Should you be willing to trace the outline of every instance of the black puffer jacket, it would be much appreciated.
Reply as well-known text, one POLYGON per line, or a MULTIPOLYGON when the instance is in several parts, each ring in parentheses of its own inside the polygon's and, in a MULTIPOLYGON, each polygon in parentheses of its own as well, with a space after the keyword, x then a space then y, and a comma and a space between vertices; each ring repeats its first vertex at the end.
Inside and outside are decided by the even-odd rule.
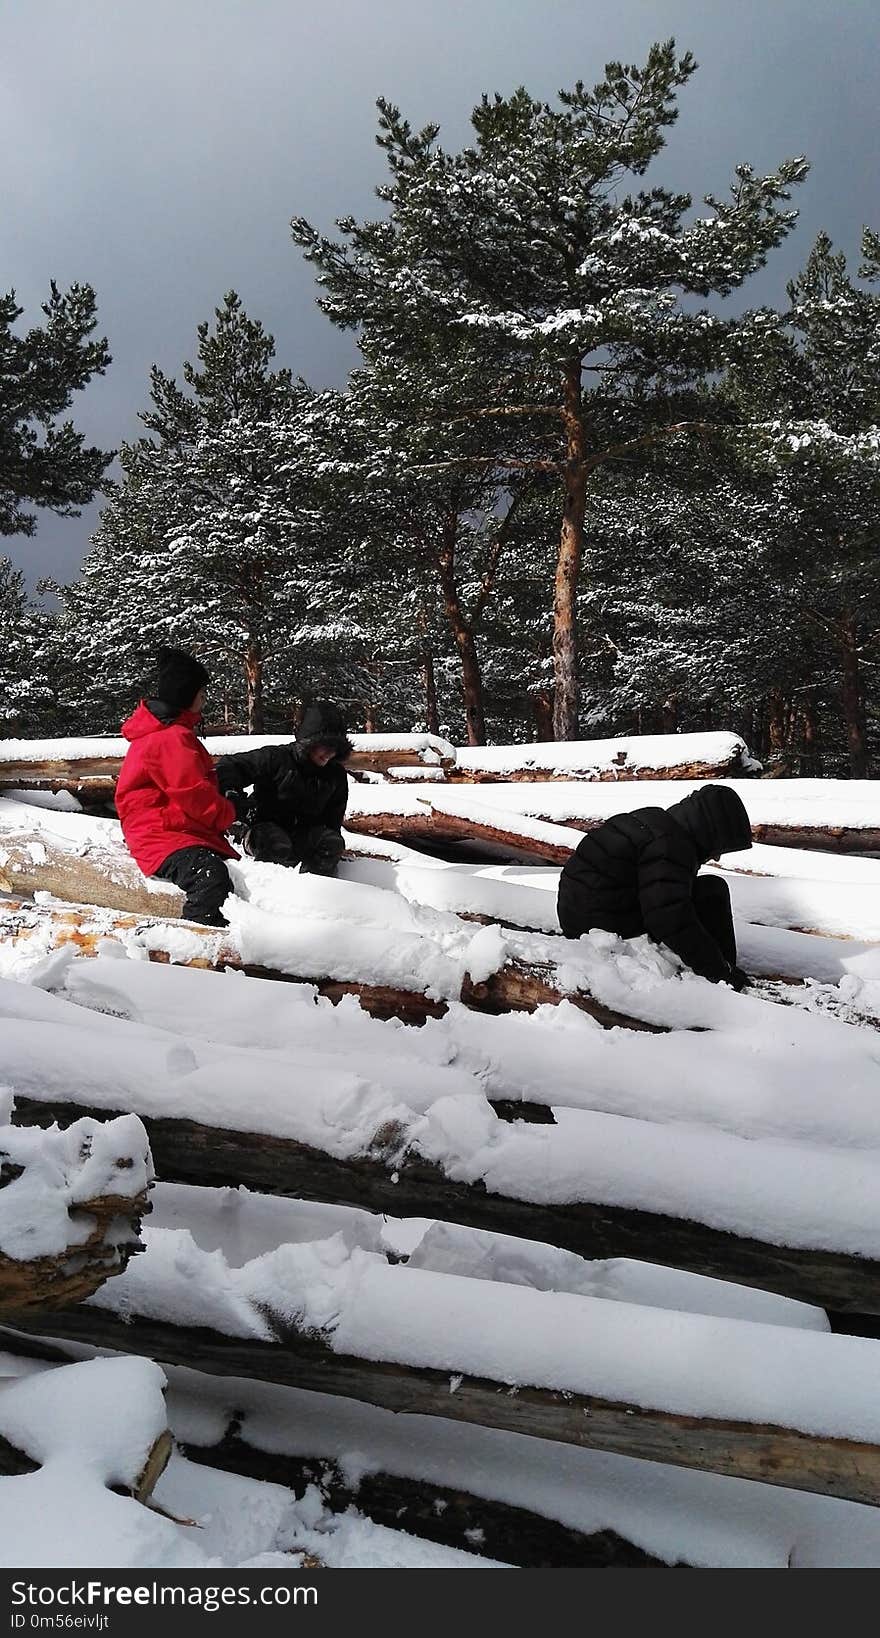
POLYGON ((280 824, 290 834, 319 825, 339 831, 347 806, 348 780, 343 763, 352 750, 338 706, 326 701, 316 701, 306 709, 294 743, 280 746, 265 746, 220 758, 217 764, 218 781, 222 792, 241 791, 253 784, 256 819, 280 824), (334 758, 321 768, 311 761, 308 751, 318 744, 333 746, 334 758))
POLYGON ((644 808, 615 816, 585 836, 563 868, 558 893, 558 917, 564 934, 574 938, 595 927, 629 938, 645 933, 672 949, 691 970, 713 981, 730 979, 732 969, 716 942, 700 921, 693 906, 693 884, 701 864, 724 853, 751 847, 751 829, 746 809, 737 794, 727 786, 708 784, 668 809, 644 808))

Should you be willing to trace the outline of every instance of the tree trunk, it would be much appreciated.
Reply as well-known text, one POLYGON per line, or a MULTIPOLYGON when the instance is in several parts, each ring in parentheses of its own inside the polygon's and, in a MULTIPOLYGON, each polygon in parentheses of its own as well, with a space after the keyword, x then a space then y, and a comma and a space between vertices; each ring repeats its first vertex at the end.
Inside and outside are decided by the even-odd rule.
POLYGON ((847 610, 836 628, 840 647, 843 671, 841 697, 849 757, 850 777, 861 780, 868 777, 869 765, 866 714, 855 616, 847 610))
POLYGON ((541 742, 551 742, 554 737, 553 700, 547 693, 537 693, 530 696, 537 740, 541 742))
POLYGON ((785 703, 781 690, 773 690, 767 700, 768 716, 768 736, 770 753, 780 759, 780 763, 784 765, 786 754, 786 716, 785 703))
POLYGON ((815 697, 807 694, 801 712, 802 776, 809 777, 815 775, 817 768, 817 742, 818 734, 815 697))
POLYGON ((258 639, 252 636, 248 640, 244 661, 246 685, 247 727, 249 734, 265 732, 263 689, 264 658, 261 645, 258 639))
POLYGON ((378 700, 382 666, 381 660, 377 659, 372 661, 364 660, 365 669, 372 679, 373 684, 369 699, 363 701, 364 733, 376 733, 380 731, 380 718, 378 700))
POLYGON ((554 678, 554 737, 558 740, 577 739, 579 732, 579 689, 577 639, 577 590, 583 547, 587 478, 585 460, 585 437, 582 409, 581 363, 578 357, 565 364, 563 378, 564 400, 564 423, 566 434, 566 491, 554 588, 553 646, 554 678))
POLYGON ((440 736, 440 727, 433 651, 427 635, 423 635, 421 651, 421 670, 425 701, 425 714, 427 732, 440 736))
POLYGON ((679 700, 677 695, 671 693, 662 702, 660 708, 660 718, 663 734, 672 734, 677 731, 679 722, 679 700))
POLYGON ((467 744, 471 746, 486 745, 486 735, 482 677, 473 630, 464 613, 455 579, 455 533, 458 521, 457 517, 444 532, 444 538, 436 557, 439 581, 445 609, 461 663, 463 696, 465 709, 467 744))

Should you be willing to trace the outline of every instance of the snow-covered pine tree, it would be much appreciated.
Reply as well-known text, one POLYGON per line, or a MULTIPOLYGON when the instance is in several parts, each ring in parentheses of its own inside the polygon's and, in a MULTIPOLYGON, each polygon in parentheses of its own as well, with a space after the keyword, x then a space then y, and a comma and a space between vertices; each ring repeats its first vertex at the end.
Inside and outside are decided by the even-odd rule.
POLYGON ((529 453, 499 451, 494 437, 482 454, 461 455, 462 464, 494 464, 502 480, 524 470, 552 473, 563 492, 553 614, 554 722, 557 738, 578 733, 577 598, 590 482, 604 464, 637 457, 659 439, 682 438, 711 418, 712 401, 700 390, 707 372, 719 368, 735 326, 692 298, 726 295, 741 285, 788 233, 797 214, 785 208, 792 186, 807 173, 804 159, 788 160, 767 177, 739 164, 729 199, 706 198, 709 214, 686 222, 692 199, 660 187, 627 192, 655 159, 676 116, 676 96, 696 67, 671 41, 652 47, 643 67, 612 62, 593 90, 579 82, 551 107, 520 89, 509 97, 484 98, 471 117, 477 141, 456 154, 437 146, 437 125, 415 132, 392 104, 380 102, 380 142, 387 154, 391 180, 377 191, 390 210, 380 221, 338 220, 342 240, 328 239, 301 217, 291 223, 294 240, 318 270, 322 308, 335 324, 361 329, 361 344, 370 363, 407 364, 429 380, 440 354, 453 362, 462 343, 480 342, 483 382, 476 402, 461 395, 453 420, 530 429, 529 453))
POLYGON ((0 558, 0 736, 35 735, 50 723, 54 704, 54 691, 46 654, 46 615, 29 607, 22 571, 14 567, 7 556, 0 558))
POLYGON ((78 585, 64 596, 68 614, 90 659, 91 676, 117 699, 129 697, 159 640, 194 648, 211 667, 216 679, 209 711, 233 725, 244 719, 250 732, 265 727, 264 686, 266 668, 286 658, 306 617, 310 597, 309 568, 317 556, 325 520, 315 507, 316 464, 312 430, 316 399, 288 370, 273 371, 274 342, 259 322, 248 318, 236 293, 230 292, 216 311, 213 330, 207 322, 198 327, 198 362, 183 365, 183 388, 155 367, 151 374, 151 407, 142 417, 149 435, 121 449, 122 480, 112 486, 78 585))
POLYGON ((92 499, 113 454, 87 445, 71 420, 59 421, 74 397, 96 374, 103 374, 111 361, 106 338, 90 339, 96 327, 96 299, 91 286, 75 284, 63 293, 52 281, 49 300, 41 307, 46 321, 20 335, 14 328, 23 314, 12 291, 0 296, 0 535, 34 535, 37 517, 27 507, 45 508, 64 516, 73 516, 92 499))
POLYGON ((828 236, 820 233, 802 274, 788 286, 789 310, 783 317, 764 316, 763 343, 755 354, 734 364, 729 386, 756 425, 741 438, 745 457, 772 474, 777 493, 778 576, 798 605, 802 622, 834 657, 850 774, 866 778, 870 768, 867 703, 869 688, 877 695, 877 669, 880 656, 880 578, 877 573, 880 508, 880 293, 869 287, 880 278, 880 238, 866 229, 858 281, 848 274, 845 255, 836 253, 828 236))
MULTIPOLYGON (((399 608, 401 595, 408 610, 406 649, 418 645, 425 684, 425 713, 431 716, 431 667, 435 653, 426 636, 433 608, 442 614, 459 664, 467 743, 486 743, 486 715, 479 638, 522 532, 519 520, 523 505, 540 481, 535 473, 503 473, 486 453, 487 436, 469 418, 456 425, 450 407, 459 401, 468 360, 461 349, 454 371, 441 356, 429 375, 403 360, 383 361, 356 373, 340 411, 344 424, 338 439, 339 457, 331 464, 341 483, 350 485, 357 504, 353 512, 357 556, 368 562, 399 608), (468 450, 481 450, 479 460, 468 459, 468 450)), ((473 349, 470 364, 475 370, 480 356, 473 349)))
POLYGON ((590 500, 586 625, 595 638, 585 669, 584 690, 589 723, 596 733, 659 732, 737 725, 755 749, 764 749, 763 716, 776 696, 796 699, 814 677, 815 645, 804 643, 796 580, 780 579, 777 524, 778 498, 771 477, 746 470, 706 470, 685 489, 678 472, 661 461, 627 481, 621 475, 594 487, 590 500))

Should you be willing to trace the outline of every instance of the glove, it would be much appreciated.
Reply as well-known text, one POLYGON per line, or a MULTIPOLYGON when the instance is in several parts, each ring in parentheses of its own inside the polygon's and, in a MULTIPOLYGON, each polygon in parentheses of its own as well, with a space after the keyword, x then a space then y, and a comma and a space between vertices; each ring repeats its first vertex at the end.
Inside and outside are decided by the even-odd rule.
POLYGON ((228 801, 234 806, 237 823, 245 823, 249 816, 251 805, 251 798, 242 790, 230 790, 223 793, 228 801))
POLYGON ((733 967, 729 981, 733 988, 737 991, 741 991, 749 987, 750 979, 748 975, 738 966, 733 967))

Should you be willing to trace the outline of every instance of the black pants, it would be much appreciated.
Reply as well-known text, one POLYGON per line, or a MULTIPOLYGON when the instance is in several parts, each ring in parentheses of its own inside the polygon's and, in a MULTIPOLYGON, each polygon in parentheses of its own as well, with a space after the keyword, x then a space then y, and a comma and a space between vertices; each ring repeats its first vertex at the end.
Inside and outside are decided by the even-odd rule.
POLYGON ((344 850, 344 844, 341 834, 333 829, 319 825, 288 830, 273 821, 258 820, 251 827, 245 839, 245 851, 256 859, 288 866, 300 865, 302 872, 331 876, 335 873, 344 850))
POLYGON ((728 884, 723 878, 711 875, 698 875, 694 883, 693 902, 699 920, 720 947, 725 958, 731 966, 736 966, 737 956, 734 921, 728 884))
POLYGON ((219 927, 228 925, 220 907, 233 890, 225 859, 207 847, 189 846, 178 850, 169 855, 155 872, 155 876, 172 883, 184 891, 186 898, 182 913, 185 919, 205 925, 219 927))

